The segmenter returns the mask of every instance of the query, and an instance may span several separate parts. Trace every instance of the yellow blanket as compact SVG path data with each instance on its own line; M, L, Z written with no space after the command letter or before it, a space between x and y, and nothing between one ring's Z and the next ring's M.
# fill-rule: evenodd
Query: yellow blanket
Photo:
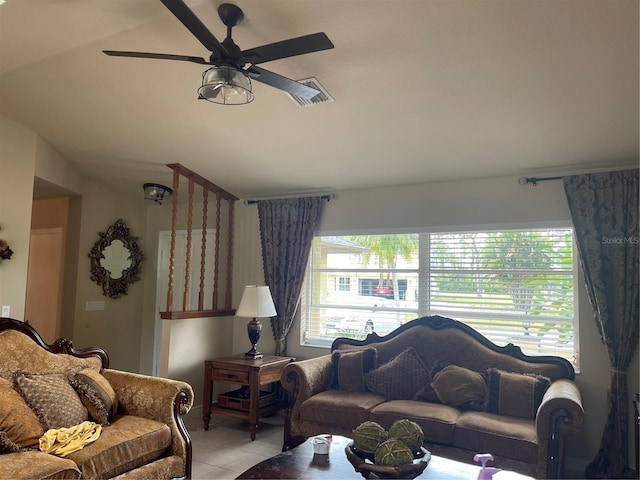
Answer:
M86 445L98 439L102 429L101 425L89 421L85 421L80 424L68 428L52 429L48 430L39 440L39 447L41 451L63 457L81 449Z

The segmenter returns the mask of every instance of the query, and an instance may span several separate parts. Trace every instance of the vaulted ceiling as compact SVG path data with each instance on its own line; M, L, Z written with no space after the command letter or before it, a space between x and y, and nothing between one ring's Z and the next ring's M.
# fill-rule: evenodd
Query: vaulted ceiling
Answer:
M366 0L236 0L246 16L233 33L234 40L243 49L317 32L325 32L336 48L261 65L294 80L315 77L336 101L301 108L283 92L254 81L255 101L245 106L219 106L196 98L205 66L185 62L107 57L101 50L131 50L208 57L208 52L159 0L9 0L0 7L0 113L34 130L85 174L118 188L134 191L145 181L171 182L167 163L181 163L241 198L328 191L507 175L549 174L638 165L638 17L638 0ZM216 10L220 0L185 0L187 4L221 41L226 34Z

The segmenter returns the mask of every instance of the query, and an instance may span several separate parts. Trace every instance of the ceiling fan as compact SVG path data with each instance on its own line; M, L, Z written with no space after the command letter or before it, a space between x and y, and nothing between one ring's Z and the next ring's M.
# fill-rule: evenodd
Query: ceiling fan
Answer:
M192 56L156 53L104 50L103 53L113 56L183 61L213 66L203 73L203 82L198 91L199 98L222 104L246 104L253 100L250 78L302 98L310 99L317 95L320 91L260 67L257 65L271 61L334 48L334 46L325 33L317 33L294 38L245 50L241 50L232 39L232 29L241 22L244 17L243 11L236 5L224 3L218 7L218 15L227 29L226 37L221 43L182 0L160 0L211 53L209 59Z

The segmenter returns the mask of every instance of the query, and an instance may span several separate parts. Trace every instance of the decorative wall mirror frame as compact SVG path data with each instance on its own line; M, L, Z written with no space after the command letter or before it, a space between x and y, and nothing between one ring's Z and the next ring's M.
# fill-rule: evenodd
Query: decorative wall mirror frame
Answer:
M128 285L140 280L141 261L145 258L137 244L137 237L133 237L122 219L118 219L106 232L99 232L100 239L92 247L88 256L91 260L91 279L103 288L103 295L115 299L127 294Z

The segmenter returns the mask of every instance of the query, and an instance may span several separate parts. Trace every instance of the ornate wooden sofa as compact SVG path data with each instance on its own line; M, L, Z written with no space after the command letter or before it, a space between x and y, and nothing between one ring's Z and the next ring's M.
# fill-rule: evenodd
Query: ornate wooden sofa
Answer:
M280 380L290 397L286 413L283 451L311 436L326 433L350 436L353 429L363 421L372 420L387 428L397 419L408 418L419 424L425 432L425 446L435 454L471 463L475 453L492 453L496 466L541 478L560 478L565 436L580 431L584 415L580 393L574 381L574 369L568 361L554 356L527 356L515 345L499 347L464 323L434 315L410 321L384 337L370 333L364 341L341 338L334 340L331 355L290 363L283 372Z
M49 346L30 325L16 319L0 318L0 478L74 479L81 478L158 479L191 478L191 440L182 420L193 404L193 389L184 382L109 369L109 356L100 348L75 349L70 341L61 338ZM72 421L75 425L82 418L94 426L100 425L98 439L65 456L46 453L40 449L44 432L72 428L64 423Z

